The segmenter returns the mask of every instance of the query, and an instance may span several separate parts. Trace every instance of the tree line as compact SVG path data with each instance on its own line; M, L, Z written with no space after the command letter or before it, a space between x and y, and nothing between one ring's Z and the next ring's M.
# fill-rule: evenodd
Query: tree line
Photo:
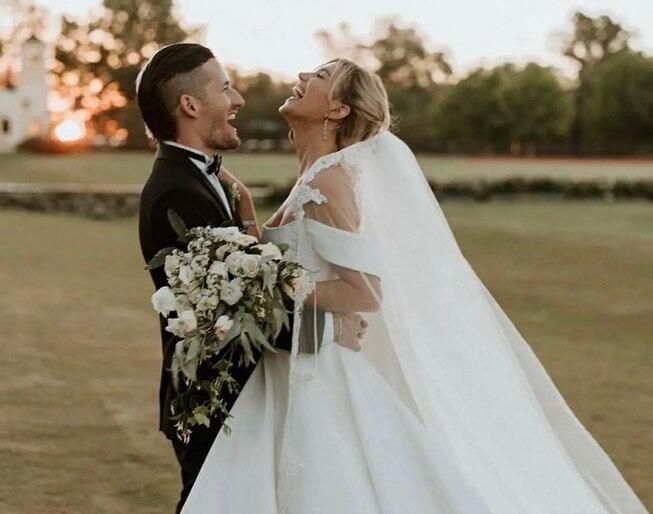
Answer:
M432 50L418 28L387 17L376 22L376 37L370 42L357 37L345 23L333 31L319 31L316 36L327 58L338 56L350 58L379 73L389 93L396 132L416 150L449 153L533 155L562 154L597 155L653 154L653 58L632 48L632 34L608 15L591 16L577 11L560 43L560 53L575 63L578 73L573 81L565 80L557 70L532 62L521 66L509 62L490 68L478 68L455 80L446 53ZM84 23L65 16L56 42L52 78L53 88L70 111L85 111L90 132L109 139L118 132L127 136L126 146L145 147L147 143L135 103L134 81L141 66L161 46L193 37L194 31L182 25L172 0L145 2L134 0L104 0L102 13ZM255 147L275 149L287 146L287 127L276 110L289 94L291 85L264 73L246 75L233 68L231 78L248 103L236 121L241 135ZM0 0L11 5L19 27L34 19L34 12L26 3L22 19L16 1ZM32 32L38 24L31 22Z

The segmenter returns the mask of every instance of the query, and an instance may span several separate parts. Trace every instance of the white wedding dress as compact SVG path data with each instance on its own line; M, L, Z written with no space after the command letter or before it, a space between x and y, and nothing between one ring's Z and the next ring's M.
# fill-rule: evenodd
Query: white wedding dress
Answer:
M265 353L232 408L231 433L219 432L182 512L186 514L599 514L603 513L642 514L647 512L603 451L571 413L532 352L463 258L410 150L392 134L384 133L318 160L304 174L283 206L293 214L293 220L279 227L264 227L264 240L289 245L289 256L306 266L316 283L336 280L346 269L381 280L380 310L364 315L370 324L359 354L327 340L316 355L298 351L298 336L293 337L293 352Z

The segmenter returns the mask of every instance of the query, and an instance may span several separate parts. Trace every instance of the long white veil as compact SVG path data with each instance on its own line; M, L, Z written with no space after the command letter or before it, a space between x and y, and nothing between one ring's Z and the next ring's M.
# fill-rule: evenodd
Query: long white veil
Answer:
M316 272L316 282L329 280L319 275L320 258L342 271L358 272L380 304L379 309L364 315L370 324L360 352L434 437L446 446L470 483L495 513L602 513L641 514L647 511L603 450L575 417L530 348L464 258L412 151L391 132L384 132L320 159L306 173L303 193L298 196L304 204L298 260ZM304 378L298 365L299 337L295 335L292 351L288 409L285 420L281 468L291 465L287 457L292 453L293 402ZM350 300L342 295L343 311L357 308L355 286ZM330 294L329 287L319 288L312 292L315 303Z

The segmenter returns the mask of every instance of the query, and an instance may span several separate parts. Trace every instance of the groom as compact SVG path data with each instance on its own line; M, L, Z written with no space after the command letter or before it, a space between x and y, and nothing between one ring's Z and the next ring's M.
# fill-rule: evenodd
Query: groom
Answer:
M220 151L238 149L240 142L236 129L229 124L244 105L244 99L230 84L222 68L209 49L197 44L181 43L165 47L157 52L142 69L136 83L138 104L149 136L158 142L158 150L151 174L142 190L139 225L140 242L144 258L147 262L162 248L179 245L176 234L168 220L167 213L169 209L176 211L189 227L210 225L217 227L232 219L242 228L255 226L255 216L251 194L242 186L241 207L236 206L223 186L223 180L231 176L227 170L221 169ZM174 423L170 418L170 407L176 393L172 384L169 370L176 340L172 334L165 331L165 320L160 316L160 328L163 356L159 397L160 411L159 429L171 440L181 471L183 488L176 512L180 512L211 446L221 427L220 419L212 418L210 428L201 426L195 429L187 445L177 439ZM318 311L315 317L312 312L305 312L301 334L312 334L315 329L321 335L320 343L334 339L340 344L356 350L366 324L359 315L344 317ZM254 365L234 369L233 375L242 388L254 369ZM156 290L168 284L162 267L150 271ZM289 351L291 330L283 330L275 346ZM230 410L238 395L225 393L224 400ZM317 318L317 327L313 327L313 318Z

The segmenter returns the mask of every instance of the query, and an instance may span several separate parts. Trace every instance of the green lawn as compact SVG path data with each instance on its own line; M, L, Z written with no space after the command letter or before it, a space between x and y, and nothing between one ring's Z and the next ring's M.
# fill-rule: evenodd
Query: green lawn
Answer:
M0 352L4 376L0 386L0 443L3 453L0 480L0 513L171 513L178 493L177 471L170 445L157 431L157 393L160 358L157 321L149 306L151 287L139 254L135 219L104 222L67 216L2 210L0 214L0 320L3 336ZM651 510L653 506L653 377L653 207L639 202L607 204L590 202L488 203L456 202L443 205L466 256L533 347L581 420L601 443ZM100 177L99 165L90 159L89 163ZM116 164L115 176L126 171ZM51 171L65 176L66 168Z
M0 182L45 182L49 183L64 182L142 184L149 173L153 157L151 152L123 152L67 155L0 154ZM605 160L584 160L480 159L460 157L443 157L425 155L418 157L426 175L431 178L442 180L451 180L471 177L502 178L508 176L582 178L653 178L653 161ZM227 154L224 158L225 164L248 183L286 183L295 176L297 168L294 154Z

